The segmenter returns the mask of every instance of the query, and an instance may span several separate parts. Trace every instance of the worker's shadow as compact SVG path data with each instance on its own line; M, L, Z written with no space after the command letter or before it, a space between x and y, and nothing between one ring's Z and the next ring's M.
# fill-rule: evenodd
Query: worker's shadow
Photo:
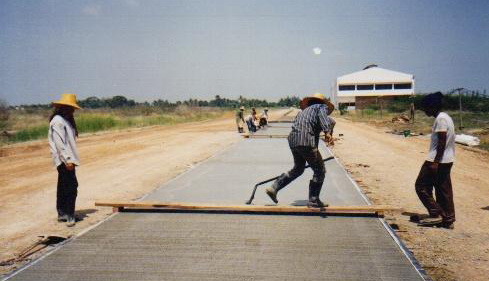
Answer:
M430 215L426 214L411 212L402 212L402 215L407 216L409 216L409 221L413 222L414 223L419 223L420 221L421 220L430 217L428 216Z
M97 209L80 209L82 210L77 210L75 213L76 221L82 221L90 214L94 213L98 211Z
M307 206L308 200L295 200L292 204L291 202L291 206ZM325 214L320 214L319 216L323 218L327 218L328 216ZM314 214L315 216L318 214Z
M293 206L306 206L308 201L309 200L296 200L292 203L290 204Z

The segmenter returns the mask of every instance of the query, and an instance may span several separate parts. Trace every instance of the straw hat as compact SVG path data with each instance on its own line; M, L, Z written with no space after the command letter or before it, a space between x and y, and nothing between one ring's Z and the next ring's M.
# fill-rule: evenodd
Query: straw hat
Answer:
M242 106L241 105L240 110L245 110L245 108L246 107Z
M324 95L319 93L315 93L315 94L309 96L302 99L300 103L300 105L301 109L305 109L307 106L310 100L318 100L325 104L328 108L328 114L330 114L334 111L335 107L334 106Z
M51 103L54 105L65 105L73 107L76 109L81 109L81 108L77 103L76 99L76 95L74 94L67 93L63 93L60 100Z

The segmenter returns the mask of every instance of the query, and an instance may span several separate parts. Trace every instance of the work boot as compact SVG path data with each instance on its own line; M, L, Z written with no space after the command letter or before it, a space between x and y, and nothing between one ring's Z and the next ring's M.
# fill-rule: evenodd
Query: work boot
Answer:
M442 219L441 217L428 217L430 218L426 218L419 221L418 225L421 226L436 226L441 224L443 220Z
M273 202L277 204L278 202L277 198L276 195L277 197L277 192L273 186L271 187L266 188L266 194L271 198Z
M289 184L291 180L287 173L283 173L278 177L272 185L271 187L265 189L267 195L271 198L273 202L277 204L278 202L277 195L278 191L279 191Z
M67 225L68 227L72 227L75 226L75 217L73 216L68 216L67 221Z
M307 204L308 209L309 208L320 208L330 206L327 204L323 203L320 199L319 195L322 188L322 183L318 183L311 180L309 186L309 200Z
M57 221L60 222L66 222L68 220L68 216L66 215L58 215Z

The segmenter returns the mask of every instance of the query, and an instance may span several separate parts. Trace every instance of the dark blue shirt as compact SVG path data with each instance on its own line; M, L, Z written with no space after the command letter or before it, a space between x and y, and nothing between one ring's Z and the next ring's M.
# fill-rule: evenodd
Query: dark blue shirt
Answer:
M296 117L290 133L288 137L289 146L292 148L300 146L304 146L317 147L319 142L319 138L321 131L328 132L332 132L334 126L336 122L328 116L328 111L326 105L322 104L316 104L308 107L299 113Z

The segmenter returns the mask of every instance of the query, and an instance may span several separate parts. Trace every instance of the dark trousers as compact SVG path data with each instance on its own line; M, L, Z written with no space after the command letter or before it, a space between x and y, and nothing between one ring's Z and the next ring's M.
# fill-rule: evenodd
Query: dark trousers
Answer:
M435 217L442 216L444 223L451 223L455 221L455 212L451 180L450 174L453 163L440 163L437 170L433 170L429 166L431 162L426 161L422 166L415 184L416 192L419 198L428 211L431 217ZM433 187L435 191L436 201L433 196Z
M58 172L57 193L57 200L56 205L57 211L59 216L67 215L70 216L74 216L75 212L75 205L77 194L78 181L77 180L75 170L70 171L66 169L65 163L63 163L57 167Z
M257 130L255 125L253 121L249 120L247 120L246 123L248 127L249 132L256 132Z
M305 168L306 162L310 165L314 173L312 181L316 186L321 187L324 181L326 171L323 160L318 148L311 147L305 146L291 148L293 156L294 162L294 166L291 170L286 173L282 174L275 182L273 186L276 191L280 190L291 182L298 177L303 174Z

